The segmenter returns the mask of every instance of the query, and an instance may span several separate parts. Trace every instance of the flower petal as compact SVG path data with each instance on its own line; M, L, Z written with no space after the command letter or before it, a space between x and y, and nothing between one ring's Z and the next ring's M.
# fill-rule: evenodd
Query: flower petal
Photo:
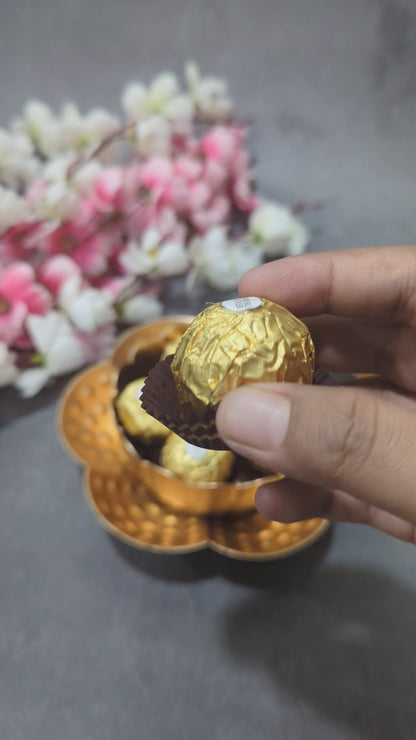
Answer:
M148 321L161 315L163 311L163 306L158 299L154 296L146 294L141 294L126 301L120 308L121 320L127 323L139 323L144 321Z
M161 276L168 276L181 274L187 270L189 266L189 254L181 244L174 242L167 242L160 246L157 261L156 275Z
M48 370L44 367L34 368L21 372L14 384L24 398L30 398L37 394L47 383L50 377Z
M25 304L19 301L11 305L6 312L0 314L0 341L4 342L10 347L16 339L17 339L22 332L24 324L24 321L27 315L27 308Z
M35 277L33 268L28 264L22 261L14 263L0 272L0 294L12 302L20 300L22 295L34 280Z
M18 374L17 368L16 368L14 363L15 359L15 354L9 351L7 345L0 341L0 387L4 387L8 385L14 381Z
M58 376L77 369L84 364L85 360L81 344L74 334L67 332L57 337L50 349L48 356L48 368L51 375Z
M68 279L74 275L79 275L80 271L78 265L69 257L65 255L56 255L45 262L40 271L40 278L42 282L55 297L58 293L60 288Z
M71 330L65 317L60 314L56 311L52 311L44 316L29 315L26 322L27 328L30 336L37 351L42 355L46 355L55 341L57 336L61 333L67 333Z

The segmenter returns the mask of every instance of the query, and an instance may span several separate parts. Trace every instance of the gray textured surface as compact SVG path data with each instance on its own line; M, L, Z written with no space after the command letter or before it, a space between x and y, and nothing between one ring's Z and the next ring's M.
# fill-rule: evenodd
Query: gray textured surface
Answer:
M279 739L292 740L410 740L415 737L416 621L415 550L364 528L339 525L326 540L300 556L280 563L252 565L227 561L211 553L175 558L152 556L117 546L95 523L82 501L80 472L58 447L53 424L56 389L23 406L11 393L0 394L0 410L7 424L0 432L0 737L4 740L192 740ZM309 217L316 249L362 244L415 242L416 3L411 0L181 0L95 0L3 0L0 9L0 120L7 120L31 94L55 103L72 96L85 106L102 102L114 108L122 83L138 75L146 78L166 65L179 70L186 57L194 55L205 69L229 77L241 112L256 115L255 143L263 189L286 200L323 198L326 209Z

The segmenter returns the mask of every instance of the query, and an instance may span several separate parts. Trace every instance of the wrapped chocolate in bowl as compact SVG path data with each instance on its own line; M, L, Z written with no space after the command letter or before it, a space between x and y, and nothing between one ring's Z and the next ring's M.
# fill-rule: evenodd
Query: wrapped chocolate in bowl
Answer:
M253 510L255 493L259 484L265 480L275 480L276 476L271 474L265 478L265 472L255 468L249 462L227 450L214 450L189 443L171 431L167 425L148 414L143 405L143 394L147 378L159 363L163 364L167 355L171 359L171 352L178 348L192 320L187 317L166 317L136 330L138 338L137 350L125 365L120 363L117 379L117 392L113 400L113 407L122 438L131 455L135 458L143 482L159 499L173 510L196 514L212 514L235 513Z
M175 434L171 432L163 445L160 455L160 463L163 467L184 480L205 483L217 483L225 480L230 476L234 461L234 454L230 451L219 451L206 449L190 444Z
M257 382L282 382L313 383L315 351L311 336L305 324L283 307L266 299L251 297L230 300L210 305L195 318L184 333L174 354L160 362L149 372L143 388L142 403L145 410L189 443L216 450L227 449L216 430L215 417L218 404L227 392L242 385Z
M131 381L115 399L115 408L119 419L124 430L132 437L136 437L144 443L150 444L166 438L170 434L169 429L158 421L144 410L141 403L142 390L145 382L145 377Z

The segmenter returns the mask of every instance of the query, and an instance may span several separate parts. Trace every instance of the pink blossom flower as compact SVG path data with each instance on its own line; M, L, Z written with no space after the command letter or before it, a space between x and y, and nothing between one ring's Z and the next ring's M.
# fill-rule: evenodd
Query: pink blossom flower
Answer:
M111 297L114 304L116 304L118 299L120 295L129 289L136 281L134 276L129 275L122 277L113 277L103 280L98 287L102 290L106 291Z
M168 187L172 180L174 172L174 168L171 160L166 157L154 157L140 167L140 180L143 186L149 190L161 193Z
M39 278L44 286L48 289L53 296L57 297L58 293L65 282L75 275L80 275L80 268L71 258L66 255L61 254L57 254L44 262L39 271Z
M193 224L198 231L202 233L215 226L219 226L225 222L229 214L231 206L230 199L223 195L217 195L207 207L199 211L193 212L190 217Z
M255 209L259 203L258 198L253 194L249 155L244 149L237 151L230 166L230 170L232 181L231 187L232 193L238 207L242 210L249 213Z
M211 189L211 190L216 191L224 187L228 179L229 174L225 165L213 159L207 159L204 164L203 171L203 179Z
M125 186L124 178L125 174L123 168L119 167L109 167L102 171L95 181L92 199L95 206L101 213L121 213L129 206L130 194Z
M135 209L128 217L126 223L126 233L131 239L140 240L143 234L148 228L155 228L163 239L171 239L183 243L186 236L186 227L184 223L179 220L177 213L174 208L157 202L148 202Z
M258 206L260 201L256 195L252 191L251 179L247 175L240 175L233 184L232 189L235 202L238 207L239 208L246 213L252 213Z
M163 240L167 240L167 239L182 243L185 241L186 232L186 228L184 224L180 222L174 209L166 206L161 206L155 210L154 216L151 224L158 232Z
M23 222L8 229L2 236L0 240L0 264L6 265L16 261L25 261L30 260L32 252L35 249L40 232L41 226L40 222Z
M198 187L207 188L199 182L202 172L202 166L200 162L189 157L181 156L175 161L160 157L152 159L141 168L140 178L142 183L150 192L151 200L159 205L167 206L182 214L196 207L191 201L192 188ZM208 200L210 192L204 199Z
M88 332L74 331L74 336L81 346L83 355L83 359L85 363L89 363L98 362L108 358L111 354L114 347L115 335L115 324L108 324L97 329L93 332Z
M74 261L87 277L97 277L103 274L107 269L112 247L112 242L109 235L95 231L92 226L76 222L67 222L60 225L45 237L43 244L44 250L48 256L61 255L67 255Z
M18 262L11 265L0 272L0 340L10 346L21 336L24 326L24 322L28 314L44 315L50 308L52 301L48 292L41 286L36 284L34 271L31 266L22 262Z
M188 208L191 212L203 210L207 205L211 198L211 190L208 186L203 180L200 180L190 185L189 189L188 202Z
M201 141L201 149L207 158L224 164L228 166L230 165L238 150L242 147L244 139L244 134L242 130L235 126L215 126L207 132Z
M182 155L177 157L174 163L174 167L175 175L181 177L188 182L196 180L202 175L203 167L202 163L197 159L188 155Z

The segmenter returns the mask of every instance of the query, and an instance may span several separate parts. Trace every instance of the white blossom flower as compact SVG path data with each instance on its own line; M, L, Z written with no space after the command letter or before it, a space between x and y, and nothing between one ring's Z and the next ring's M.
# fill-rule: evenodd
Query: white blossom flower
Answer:
M69 168L74 161L74 156L70 153L58 155L46 162L42 170L42 179L48 181L49 183L66 181Z
M121 102L128 119L132 121L152 115L168 115L168 110L176 118L175 111L176 107L182 114L192 115L193 109L189 97L179 92L178 81L175 75L169 72L164 72L155 77L148 87L138 82L133 82L127 85L123 91Z
M83 117L77 106L72 103L67 103L62 107L61 116L59 122L61 128L63 147L67 150L80 150L94 145L100 142L107 136L115 132L119 126L118 119L102 108L95 108L91 110Z
M179 274L185 272L189 266L189 258L187 252L182 244L171 240L162 242L159 233L154 229L150 228L144 234L140 244L132 240L127 245L126 250L120 255L120 262L128 273L139 275L150 275L153 277L165 277Z
M102 171L103 167L99 161L92 159L76 167L70 177L70 183L80 195L85 195L90 191L97 178Z
M58 116L48 106L37 100L30 100L24 108L22 117L13 122L12 127L15 132L24 132L30 139L37 150L44 156L49 158L62 153L81 150L99 143L107 136L113 133L120 125L118 119L103 108L93 108L86 115L82 115L76 105L72 103L66 103Z
M77 338L67 319L60 313L53 311L43 316L29 315L26 321L27 329L35 349L39 356L40 366L23 371L16 380L15 385L24 397L32 397L45 385L51 377L65 374L78 368L84 363L84 355L81 344Z
M76 273L64 283L59 292L58 297L58 303L76 328L84 332L92 332L101 327L111 323L115 320L115 312L112 306L112 297L107 291L95 289L90 287L82 288L82 276Z
M34 201L32 206L32 210L35 217L41 219L63 221L69 220L77 214L80 206L80 199L78 195L65 181L58 181L48 183L46 182L44 187Z
M13 188L18 188L21 184L25 184L31 181L35 177L39 170L39 161L35 158L32 144L29 138L23 133L12 133L0 127L0 180L6 185Z
M249 228L252 240L261 247L265 255L275 257L300 254L304 251L308 241L308 232L301 222L294 216L290 209L278 203L267 202L259 206L251 215L249 222Z
M169 155L171 147L171 129L168 122L161 116L153 116L137 123L135 132L136 138L135 144L140 154L148 157L165 156Z
M86 131L90 137L91 143L99 143L101 140L115 132L120 127L120 123L119 119L104 108L96 107L88 111L84 118L84 123Z
M42 179L50 183L59 182L71 187L80 195L84 195L88 193L102 169L101 163L94 159L88 160L84 162L77 163L71 172L71 166L75 161L73 154L68 153L56 157L48 161L44 167L42 173Z
M261 250L255 245L246 241L240 241L234 242L228 241L225 230L220 227L213 227L203 236L194 238L190 247L190 256L192 264L192 268L187 281L187 289L191 290L197 281L204 281L214 287L222 290L235 288L244 273L261 263Z
M62 133L57 118L49 106L38 100L30 99L24 107L22 117L12 122L12 129L16 132L24 132L33 143L34 146L43 156L50 157L55 155L62 151L63 146L62 139Z
M233 104L228 95L228 87L226 81L221 78L211 76L207 77L202 77L198 66L194 61L189 61L185 67L185 76L193 102L198 113L207 118L212 119L216 119L227 118L231 113L233 109Z
M192 121L194 114L194 106L189 95L185 94L180 94L175 96L169 101L166 104L163 111L164 116L170 124L174 133L182 135L189 135L191 131Z
M0 185L0 233L17 224L23 221L28 220L29 216L29 210L26 201L12 190L4 188Z
M148 87L140 83L134 82L127 85L122 94L122 106L129 121L144 121L148 118L161 118L166 120L169 124L171 131L178 134L186 135L190 133L191 124L194 113L194 107L189 94L179 92L177 77L168 71L156 76Z
M4 387L12 383L17 377L18 371L15 365L15 360L16 358L15 353L9 351L7 346L4 342L0 342L0 387Z
M145 85L137 82L132 82L124 88L121 99L121 105L129 121L133 121L149 114L146 105L147 97L147 89Z
M149 321L161 315L163 311L163 306L159 300L154 296L143 293L134 297L129 299L117 307L117 312L120 320L126 323L133 324Z

